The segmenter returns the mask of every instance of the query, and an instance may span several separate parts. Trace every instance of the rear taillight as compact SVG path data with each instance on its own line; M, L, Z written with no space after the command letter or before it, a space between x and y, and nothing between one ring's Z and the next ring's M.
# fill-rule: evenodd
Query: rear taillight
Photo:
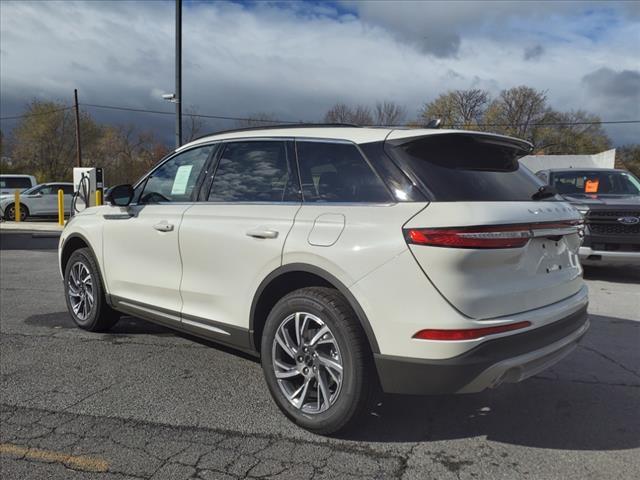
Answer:
M530 239L541 233L545 235L564 234L578 231L581 221L568 221L566 222L551 222L543 223L488 226L445 228L410 228L404 229L405 237L409 244L456 248L488 249L517 248L525 246Z
M511 324L470 329L441 330L439 329L429 329L421 330L414 334L412 338L427 340L450 341L469 340L525 328L530 326L531 322L527 321L523 321Z

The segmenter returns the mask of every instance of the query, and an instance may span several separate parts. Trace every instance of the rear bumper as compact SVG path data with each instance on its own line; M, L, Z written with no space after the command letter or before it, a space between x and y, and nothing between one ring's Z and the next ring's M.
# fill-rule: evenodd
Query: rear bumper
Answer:
M428 394L467 393L479 392L487 388L494 387L504 382L519 382L550 367L572 351L589 328L589 321L585 307L551 324L526 332L488 341L461 355L449 359L437 360L428 360L375 354L375 362L383 390L388 393L413 394L423 395Z
M580 260L583 265L612 265L629 264L640 265L640 252L620 251L605 251L595 250L588 246L582 246L579 250L579 254Z

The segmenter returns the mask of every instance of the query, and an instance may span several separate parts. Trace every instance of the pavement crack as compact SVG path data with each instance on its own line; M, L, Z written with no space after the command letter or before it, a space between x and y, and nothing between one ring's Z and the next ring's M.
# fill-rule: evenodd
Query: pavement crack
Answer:
M590 352L594 353L616 365L634 376L640 379L640 373L639 373L632 369L615 359L605 354L594 348L585 345L581 345L581 347Z

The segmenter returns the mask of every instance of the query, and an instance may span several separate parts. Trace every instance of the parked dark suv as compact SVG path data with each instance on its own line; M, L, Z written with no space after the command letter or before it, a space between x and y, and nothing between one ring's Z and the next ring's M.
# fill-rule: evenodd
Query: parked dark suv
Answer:
M640 264L640 180L631 173L625 170L588 168L590 169L555 169L539 171L536 175L551 186L582 213L585 219L585 239L580 251L581 262L586 265L619 264Z

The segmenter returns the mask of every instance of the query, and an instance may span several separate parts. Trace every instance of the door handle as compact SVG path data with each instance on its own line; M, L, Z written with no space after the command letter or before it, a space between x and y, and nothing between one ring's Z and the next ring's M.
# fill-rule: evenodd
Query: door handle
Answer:
M153 228L161 232L168 232L173 231L174 227L174 225L169 223L161 222L162 223L154 224Z
M274 239L278 237L279 232L275 230L270 229L261 227L247 231L246 235L250 237L264 239Z

